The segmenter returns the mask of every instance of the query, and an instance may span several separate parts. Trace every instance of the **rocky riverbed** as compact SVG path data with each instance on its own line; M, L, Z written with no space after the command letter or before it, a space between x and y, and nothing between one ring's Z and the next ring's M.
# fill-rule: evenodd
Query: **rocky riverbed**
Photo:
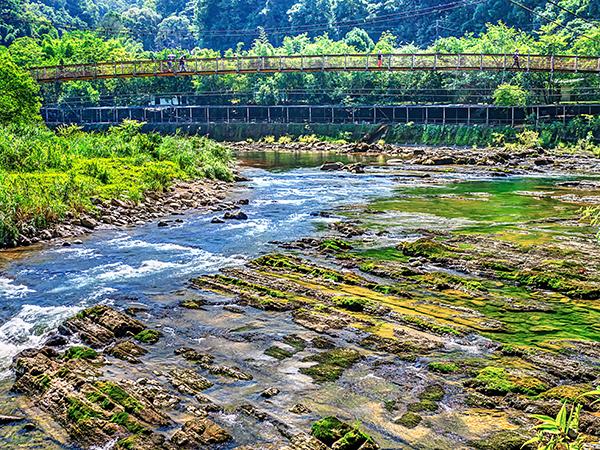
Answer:
M600 173L600 159L590 152L582 151L568 151L561 149L551 149L518 147L474 148L438 146L406 146L375 143L351 143L339 144L321 141L309 143L295 142L285 144L256 142L244 142L228 143L230 147L239 152L255 152L259 151L280 152L328 152L332 154L378 155L386 157L389 163L397 165L406 165L416 167L442 167L465 166L488 172L498 176L552 173L576 173L587 174Z
M21 352L13 359L10 402L0 407L6 418L2 442L44 443L45 448L144 448L301 449L518 449L533 435L534 414L556 415L563 401L583 403L579 430L589 445L600 438L600 412L593 399L579 397L600 383L600 311L600 251L591 226L579 220L579 210L600 197L600 185L596 178L532 177L493 177L478 166L454 167L452 171L416 165L375 166L364 160L364 173L319 171L323 159L311 163L318 168L268 175L254 172L244 211L248 221L220 223L209 213L196 233L179 233L185 241L219 229L213 240L226 241L247 228L254 234L243 237L247 248L262 238L273 241L241 262L192 271L186 283L148 297L147 286L124 296L112 291L98 306L81 308L33 348ZM306 196L322 199L333 192L345 200L332 209L299 208ZM271 222L265 230L259 224L292 205L296 208L285 223ZM293 227L311 220L317 221L318 232ZM373 197L359 197L369 190L381 192ZM171 234L186 225L172 225ZM201 241L209 249L210 235ZM255 209L272 203L273 209ZM351 191L337 191L352 184Z

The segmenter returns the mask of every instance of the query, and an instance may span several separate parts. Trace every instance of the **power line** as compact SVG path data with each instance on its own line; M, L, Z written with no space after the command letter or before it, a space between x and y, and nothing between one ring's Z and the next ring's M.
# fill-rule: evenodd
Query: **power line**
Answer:
M595 26L598 24L598 21L588 19L568 9L557 3L552 0L546 0L548 4L549 3L566 12L586 22Z
M552 19L550 19L530 8L514 0L507 0L511 3L535 15L568 31L577 33L577 31L571 29L567 26L563 24ZM595 40L580 32L580 37L590 40Z
M373 31L373 26L377 29L382 29L384 23L395 20L412 19L429 15L484 3L487 0L461 0L436 6L423 8L407 12L403 12L384 15L368 19L357 19L349 21L326 23L309 24L301 26L293 26L273 28L263 28L264 32L270 35L300 34L321 31L327 31L333 28L343 29L355 27L368 28ZM68 27L75 30L88 31L92 31L114 36L141 37L146 36L154 36L156 33L149 32L141 33L122 28L118 30L106 27L89 28L83 29L82 28ZM230 37L257 36L260 32L258 28L254 30L247 29L238 31L228 30L208 30L199 32L201 36L212 37L221 37L225 38Z

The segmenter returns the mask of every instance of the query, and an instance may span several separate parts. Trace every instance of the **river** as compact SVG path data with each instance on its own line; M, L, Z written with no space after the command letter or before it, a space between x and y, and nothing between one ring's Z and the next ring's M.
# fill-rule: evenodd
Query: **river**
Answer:
M307 332L286 314L246 308L243 316L223 309L228 296L199 293L187 285L192 277L216 273L223 268L240 266L262 254L278 251L277 241L289 242L304 237L328 233L328 225L343 218L361 218L372 229L382 231L376 242L363 241L364 246L376 248L417 236L419 227L446 231L457 228L472 233L484 227L503 227L503 233L514 234L525 243L534 233L553 234L557 229L530 225L522 237L518 226L544 218L571 215L580 207L543 195L556 189L557 178L491 178L475 173L464 174L438 171L433 180L426 176L406 177L406 171L373 158L365 174L320 171L318 166L332 156L321 154L282 154L246 153L239 156L247 181L238 185L232 193L233 200L248 199L250 203L242 208L250 220L211 224L211 220L217 213L190 212L177 216L173 226L163 228L154 223L128 229L96 231L77 246L50 246L3 254L0 269L0 368L5 379L10 379L10 361L22 349L37 346L59 323L83 308L100 303L141 310L141 317L165 334L157 350L143 360L146 372L177 363L172 358L174 348L199 343L219 360L231 361L255 375L253 383L221 383L205 392L222 405L256 401L258 386L287 386L285 391L263 407L302 429L308 429L308 418L289 415L283 405L301 401L315 412L315 418L330 414L361 421L384 448L399 448L430 436L407 431L385 419L381 398L404 395L405 379L426 379L424 367L407 362L391 365L389 357L372 354L365 362L354 366L340 382L315 386L307 376L299 374L299 361L283 360L274 371L273 361L263 351L273 339ZM276 431L267 424L259 425L228 409L214 420L230 430L237 445L276 441ZM456 438L453 431L456 419L449 402L432 422L436 435L431 448L452 448ZM472 433L471 429L502 426L504 417L474 416L462 423L462 434ZM450 338L447 352L458 350L475 357L485 351L487 343L474 339L454 343ZM200 295L209 299L209 306L198 312L177 308L178 301ZM108 373L123 377L128 368L115 364ZM6 446L10 439L0 436Z

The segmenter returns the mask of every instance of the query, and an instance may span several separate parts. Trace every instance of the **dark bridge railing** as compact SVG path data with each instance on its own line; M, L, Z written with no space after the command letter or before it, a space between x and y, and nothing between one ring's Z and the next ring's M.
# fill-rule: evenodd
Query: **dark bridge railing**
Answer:
M322 123L326 124L361 123L413 123L484 125L508 125L513 126L528 123L559 121L565 122L582 115L600 115L600 103L591 105L545 105L522 107L503 107L480 105L431 105L361 106L311 106L307 105L289 106L188 106L68 107L49 106L42 109L42 116L49 125L74 124L97 126L118 124L126 119L142 121L152 125L190 125L244 123Z
M178 61L144 60L109 62L31 68L31 73L38 82L58 82L84 80L119 78L218 75L241 73L304 72L381 71L528 71L535 72L600 73L600 57L527 55L521 55L516 62L514 55L504 54L386 54L380 59L377 54L347 54L343 55L298 55L286 56L195 58L188 59L182 67Z

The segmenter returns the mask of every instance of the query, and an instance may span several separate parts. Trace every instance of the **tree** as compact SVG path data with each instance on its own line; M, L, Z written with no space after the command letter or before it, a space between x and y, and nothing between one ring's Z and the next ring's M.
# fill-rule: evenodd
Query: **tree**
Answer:
M365 30L358 28L354 28L349 32L348 32L344 38L344 42L350 46L354 47L358 52L364 52L366 53L371 52L375 45L373 41L369 35Z
M155 48L155 38L158 30L158 26L161 21L160 15L153 10L146 7L141 8L133 7L123 13L123 18L124 24L130 32L130 34L141 42L146 50L151 50Z
M527 93L519 86L504 83L500 85L495 91L493 95L494 100L494 104L498 106L525 106L527 103Z
M191 49L194 47L195 39L191 24L188 18L184 16L180 16L172 15L163 20L159 25L157 35L155 41L156 46L160 49L170 48Z
M309 35L321 34L325 32L329 32L335 34L334 24L336 19L333 0L300 0L290 8L288 13L293 32L300 32L307 31Z
M156 12L165 17L173 15L177 15L181 13L185 9L187 4L187 0L156 0Z
M0 124L17 123L29 123L41 120L40 111L41 104L39 94L39 85L34 81L29 72L18 66L11 59L7 51L3 49L0 53Z
M5 45L9 44L18 37L26 35L28 28L28 24L25 18L25 13L22 0L3 0L0 3L0 44Z

